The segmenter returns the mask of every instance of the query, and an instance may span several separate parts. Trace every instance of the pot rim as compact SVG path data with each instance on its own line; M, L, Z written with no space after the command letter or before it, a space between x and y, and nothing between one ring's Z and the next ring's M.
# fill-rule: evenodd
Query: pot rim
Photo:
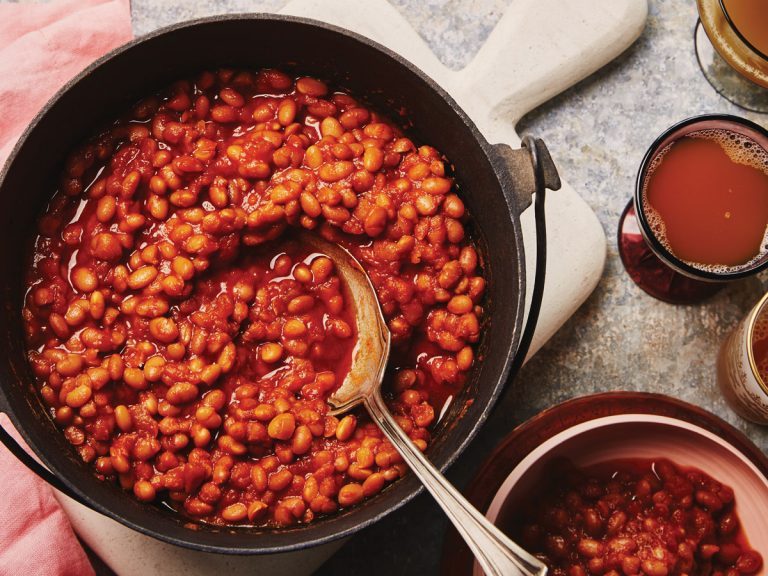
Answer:
M156 38L190 28L232 21L257 21L294 23L322 29L345 37L379 51L425 83L436 97L444 100L468 129L485 156L503 194L514 238L519 268L518 275L517 312L509 341L499 353L503 357L503 368L497 376L487 401L471 423L466 434L457 438L457 442L438 469L442 471L455 462L474 438L492 410L503 388L512 376L511 371L522 331L525 308L526 269L523 243L519 217L519 201L510 189L510 177L504 162L457 102L427 74L402 56L377 42L349 30L309 18L267 13L237 13L206 17L172 24L136 38L114 49L88 66L58 90L35 116L18 139L0 172L0 188L29 137L58 102L84 79L122 54ZM337 514L302 528L307 537L291 529L273 531L267 535L287 542L264 546L258 542L263 539L263 534L253 534L253 547L214 545L174 537L132 520L93 500L66 476L56 475L94 510L138 532L181 547L207 552L240 555L283 553L325 544L354 534L409 502L423 491L423 487L411 473L393 484L393 489L399 486L405 495L388 508L367 513L367 517L357 520L360 508L353 509L351 516ZM6 400L0 386L0 408L4 408L16 429L46 467L56 470L45 452L32 441L12 408ZM473 403L466 411L470 411L479 404ZM342 524L333 527L334 520Z

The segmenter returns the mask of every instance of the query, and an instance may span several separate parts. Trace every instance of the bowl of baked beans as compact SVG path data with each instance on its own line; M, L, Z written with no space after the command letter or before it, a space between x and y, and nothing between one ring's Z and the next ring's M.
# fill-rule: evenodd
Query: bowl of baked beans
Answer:
M332 27L288 17L250 16L211 19L173 27L127 45L85 71L50 102L20 141L0 177L0 194L4 202L0 264L4 272L2 407L49 470L36 469L63 492L137 530L174 543L205 550L240 553L287 551L348 535L408 501L419 489L399 454L362 410L333 417L326 401L347 374L356 345L355 306L331 259L301 242L301 234L312 233L343 245L360 261L373 282L394 345L384 386L388 406L413 442L442 469L455 459L481 425L510 371L521 338L525 281L519 217L546 172L554 183L545 148L532 140L535 151L490 146L454 102L419 71L374 43Z
M577 399L548 410L517 428L499 447L481 469L469 490L472 501L486 511L486 516L548 565L551 574L570 576L593 574L670 576L684 574L765 574L764 559L768 543L768 521L762 511L768 503L767 458L745 436L717 417L698 408L661 395L630 393L611 393ZM470 558L447 550L444 565L449 574L483 574Z

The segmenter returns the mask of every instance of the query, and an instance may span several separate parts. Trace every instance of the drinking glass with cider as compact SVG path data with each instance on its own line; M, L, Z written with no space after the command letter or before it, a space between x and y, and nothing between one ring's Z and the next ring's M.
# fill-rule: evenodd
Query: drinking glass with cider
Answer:
M695 37L698 61L705 76L718 92L733 103L744 108L761 112L768 112L768 48L768 3L763 0L696 0L700 20L697 25Z
M725 282L750 275L768 267L768 131L753 122L729 115L706 115L688 119L669 128L652 145L644 157L637 178L635 196L622 217L619 234L619 251L625 266L635 282L654 297L673 303L688 303L705 298L716 292Z

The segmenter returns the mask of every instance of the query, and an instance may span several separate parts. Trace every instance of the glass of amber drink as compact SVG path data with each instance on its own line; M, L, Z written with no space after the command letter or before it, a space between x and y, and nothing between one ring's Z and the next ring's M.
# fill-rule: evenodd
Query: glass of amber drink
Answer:
M619 226L618 245L621 258L632 279L645 291L655 297L671 303L690 303L704 299L719 290L725 282L752 275L768 267L768 131L751 121L730 115L705 115L687 119L667 129L651 146L644 156L637 177L634 197L623 214Z
M768 294L767 292L723 342L717 359L717 382L724 397L733 410L745 419L764 425L768 424Z
M699 19L696 28L695 37L697 57L704 75L719 93L738 106L760 112L768 112L768 4L763 0L697 0Z

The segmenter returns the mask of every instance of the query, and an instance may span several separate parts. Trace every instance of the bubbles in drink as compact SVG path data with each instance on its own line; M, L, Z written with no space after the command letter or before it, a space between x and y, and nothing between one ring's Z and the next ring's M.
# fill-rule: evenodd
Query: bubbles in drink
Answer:
M723 149L730 159L735 163L751 166L759 170L768 176L768 151L764 149L756 142L747 136L734 132L718 129L706 129L685 134L690 138L698 138L712 140L718 143Z
M737 264L725 264L696 261L678 254L674 247L667 230L671 221L679 228L691 227L697 216L692 216L691 204L700 201L707 201L701 198L678 199L681 205L667 208L667 221L649 200L649 188L652 178L676 145L685 139L704 140L717 143L730 161L735 164L751 167L762 173L768 185L768 151L748 136L725 129L714 128L700 130L688 133L668 144L654 156L645 173L642 190L642 207L648 226L655 237L667 251L692 267L715 274L727 274L749 269L763 259L768 251L768 218L764 218L758 222L763 235L758 248L755 242L755 249L751 258ZM668 188L662 192L670 195L697 194L695 190L691 192L690 176L691 163L699 159L684 158L688 166L680 166L681 173L673 183L674 187L667 184ZM721 248L729 239L715 235L709 238L687 239L689 243L706 241L712 243L713 251ZM751 206L741 206L739 210L725 210L717 216L725 220L742 216L746 212L751 212ZM727 190L735 199L734 190L741 192L744 186L738 182L733 182L733 189ZM681 236L678 231L677 239L679 244ZM700 246L698 252L702 251Z

